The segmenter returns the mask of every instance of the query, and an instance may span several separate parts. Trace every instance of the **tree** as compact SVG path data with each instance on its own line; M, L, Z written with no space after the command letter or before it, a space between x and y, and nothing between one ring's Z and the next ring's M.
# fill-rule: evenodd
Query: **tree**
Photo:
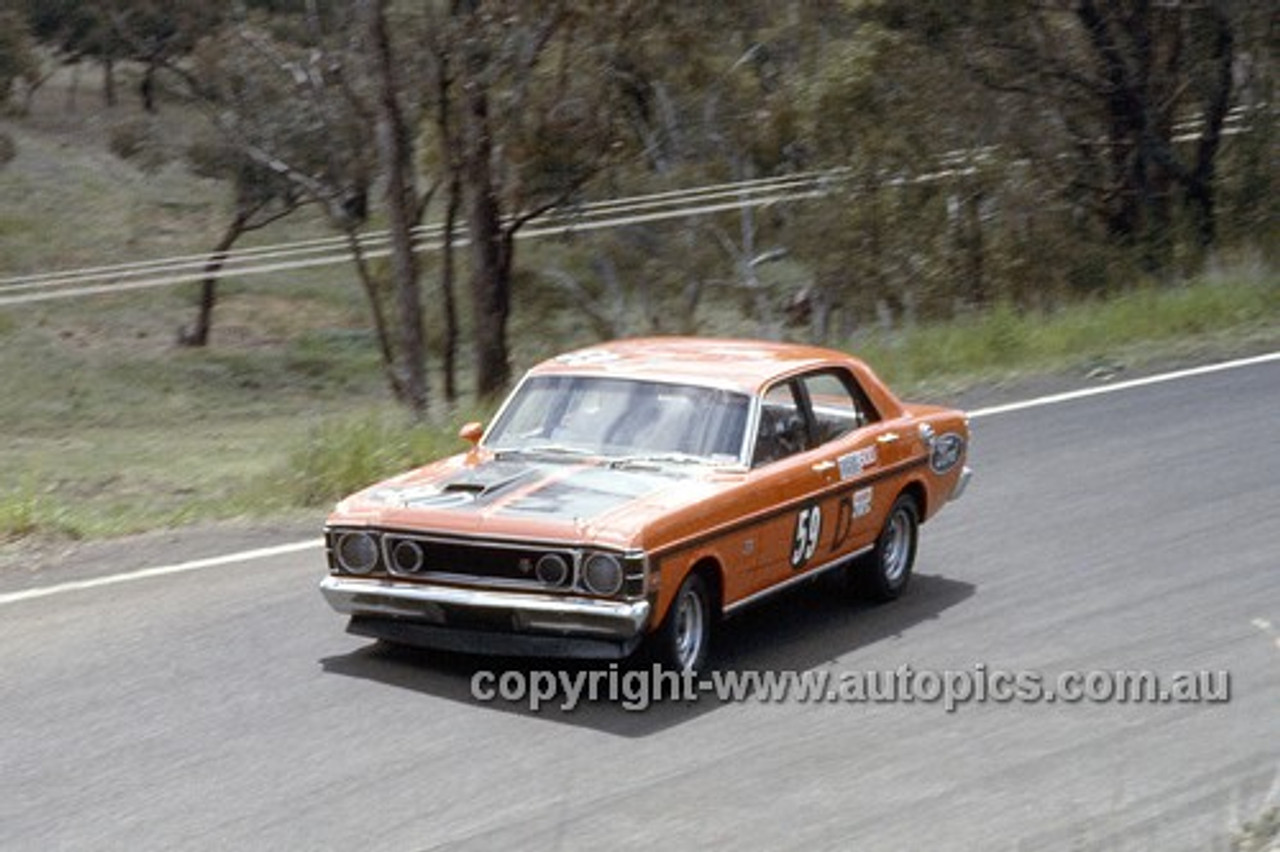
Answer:
M941 43L990 89L1027 99L1025 135L1039 137L1031 151L1047 173L1063 174L1062 193L1087 201L1113 243L1139 249L1149 270L1166 268L1176 235L1174 210L1184 210L1198 245L1212 247L1217 234L1215 188L1225 120L1234 101L1237 46L1251 4L1214 0L1202 2L1152 2L1145 0L1064 0L1031 6L991 0L980 4L960 4L944 11L937 3L922 4L928 11L905 21L919 30L927 20Z
M243 235L263 228L291 214L308 200L294 182L256 161L237 145L228 143L224 137L194 145L187 154L194 170L203 176L230 181L234 194L232 215L226 229L216 243L205 265L198 311L194 324L179 331L179 344L192 347L205 347L209 343L217 297L217 277L231 249Z
M0 8L0 108L6 107L11 96L14 84L19 80L25 80L28 86L32 86L39 75L39 62L32 48L31 37L25 21L18 13Z
M530 221L573 198L615 156L617 110L614 55L645 4L619 4L608 15L587 0L527 3L510 0L473 0L445 5L428 2L423 6L437 35L428 44L436 70L438 108L431 129L442 183L459 192L461 217L466 221L470 267L469 288L477 390L482 397L499 392L510 380L507 328L511 309L516 236Z
M372 112L376 117L376 147L385 183L384 202L391 242L391 267L400 334L401 397L418 416L426 415L428 394L422 306L413 232L420 218L416 184L414 146L411 127L412 118L404 106L397 73L397 63L388 29L384 0L357 0L356 21L362 32L369 74L374 92Z
M419 414L425 411L425 395L412 390L414 373L425 367L400 350L392 332L394 316L358 232L368 218L368 193L377 168L372 114L362 90L363 78L356 69L360 55L334 47L334 42L346 46L345 40L331 39L331 33L345 31L353 21L335 19L330 28L314 17L299 29L310 44L282 41L249 19L223 29L199 45L191 69L165 66L183 82L189 95L203 108L227 146L236 153L233 162L252 164L251 173L268 173L295 187L290 197L318 204L336 230L344 235L359 280L366 295L383 369L394 397Z
M200 38L218 29L226 13L218 3L192 3L181 0L111 0L100 5L100 13L106 16L125 57L143 64L143 75L139 85L139 95L146 112L156 111L156 73L190 53Z
M75 64L87 59L94 59L101 65L103 73L103 98L108 107L117 104L115 69L117 63L127 56L127 48L112 23L110 9L102 4L83 0L24 0L26 14L31 31L36 40L50 47L60 55L64 64Z

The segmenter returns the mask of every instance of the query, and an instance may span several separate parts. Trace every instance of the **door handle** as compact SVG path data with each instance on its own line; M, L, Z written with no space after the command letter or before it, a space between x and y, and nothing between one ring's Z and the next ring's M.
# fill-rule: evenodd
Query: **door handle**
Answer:
M823 460L813 464L811 469L815 472L824 473L836 467L836 463L831 460Z
M895 442L899 440L899 435L895 432L885 432L877 437L877 442L881 444L887 444Z

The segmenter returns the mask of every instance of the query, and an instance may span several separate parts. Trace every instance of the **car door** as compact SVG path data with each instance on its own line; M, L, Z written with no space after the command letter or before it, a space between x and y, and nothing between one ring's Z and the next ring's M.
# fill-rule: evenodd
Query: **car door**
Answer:
M887 462L884 439L885 431L876 413L852 375L840 368L829 368L802 375L798 380L804 406L811 420L814 437L811 466L823 476L822 499L817 503L827 532L818 542L818 567L840 560L872 543L878 531L873 522L873 501L877 498L878 479Z
M870 515L872 491L855 488L857 480L872 472L878 460L877 431L869 426L875 416L850 375L835 369L823 369L786 379L767 389L762 399L753 458L755 486L773 494L775 508L757 527L753 547L758 550L753 575L749 580L748 593L766 588L840 560L871 541L876 533L862 520Z

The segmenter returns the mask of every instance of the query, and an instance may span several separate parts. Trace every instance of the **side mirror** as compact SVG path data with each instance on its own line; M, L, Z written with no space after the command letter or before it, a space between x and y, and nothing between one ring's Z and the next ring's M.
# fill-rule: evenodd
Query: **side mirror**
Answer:
M472 445L473 450L484 435L484 425L480 422L469 422L462 426L458 434L460 438Z

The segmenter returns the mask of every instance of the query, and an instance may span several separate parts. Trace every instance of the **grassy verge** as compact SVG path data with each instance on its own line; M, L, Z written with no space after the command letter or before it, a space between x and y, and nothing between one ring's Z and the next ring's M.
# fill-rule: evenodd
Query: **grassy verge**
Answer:
M1106 369L1133 362L1194 353L1206 349L1230 350L1233 344L1280 342L1280 280L1262 273L1237 273L1210 277L1175 288L1139 290L1108 299L1070 305L1051 314L1021 313L1004 304L979 317L851 341L848 348L866 358L895 389L925 393L943 387L1017 375L1066 369Z
M1271 807L1253 821L1245 824L1231 839L1231 852L1272 852L1280 848L1280 807Z
M280 496L288 503L304 506L323 505L389 475L459 451L465 446L457 436L457 428L452 422L446 427L425 427L406 424L401 416L389 412L379 415L356 417L322 423L291 449L284 467L267 482L260 483L256 491ZM468 418L452 418L459 420L458 426Z

